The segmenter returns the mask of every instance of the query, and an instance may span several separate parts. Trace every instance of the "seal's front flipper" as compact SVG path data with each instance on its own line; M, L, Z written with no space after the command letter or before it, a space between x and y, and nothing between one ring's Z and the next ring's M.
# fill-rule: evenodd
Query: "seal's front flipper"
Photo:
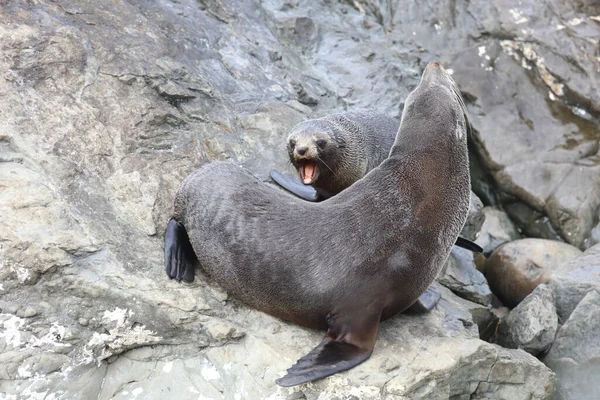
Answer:
M460 237L458 237L455 243L456 246L469 250L476 253L481 253L484 251L483 250L480 246L473 242L467 239Z
M308 185L302 184L300 180L291 176L280 172L273 169L269 172L271 177L275 182L288 191L306 200L315 202L318 201L318 195L315 189Z
M411 305L405 312L411 314L422 314L427 313L433 310L438 303L441 298L440 292L433 287L430 286L419 298L416 302Z
M197 259L193 250L184 226L171 217L167 225L164 241L164 260L167 275L172 279L183 280L189 282L194 281L194 269Z
M369 358L373 351L381 314L381 310L370 315L360 315L361 311L353 310L353 314L349 309L346 315L341 317L328 316L329 330L319 345L299 360L288 370L286 375L275 382L279 385L285 387L289 387L323 378L354 367Z

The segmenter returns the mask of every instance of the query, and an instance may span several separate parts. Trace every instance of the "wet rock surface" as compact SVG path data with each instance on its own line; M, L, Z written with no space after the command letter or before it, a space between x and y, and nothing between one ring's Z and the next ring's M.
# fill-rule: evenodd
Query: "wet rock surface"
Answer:
M131 398L136 396L194 398L302 398L354 396L358 398L547 398L553 390L553 374L533 357L520 350L508 350L480 341L471 308L443 287L443 301L430 316L397 316L382 325L375 354L363 367L296 389L278 389L273 383L293 361L313 346L321 335L248 309L200 275L191 286L168 281L162 269L162 235L179 182L196 167L213 160L231 160L264 178L271 167L293 173L283 146L286 134L297 122L352 107L372 108L398 118L406 95L415 87L426 62L437 59L450 69L466 97L474 129L473 145L504 206L525 210L523 228L542 226L540 237L556 235L581 248L592 246L599 221L598 118L600 112L597 76L598 6L591 2L446 1L398 6L385 2L194 1L4 1L0 20L0 210L4 221L0 234L0 391L5 398Z

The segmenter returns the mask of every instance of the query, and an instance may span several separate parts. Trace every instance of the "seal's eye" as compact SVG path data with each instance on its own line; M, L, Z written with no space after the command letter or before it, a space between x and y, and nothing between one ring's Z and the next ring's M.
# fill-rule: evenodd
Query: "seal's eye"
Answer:
M289 144L290 148L293 149L294 149L295 145L296 145L296 141L294 139L290 139Z
M317 146L322 149L325 147L326 143L327 142L323 139L318 139L316 142Z

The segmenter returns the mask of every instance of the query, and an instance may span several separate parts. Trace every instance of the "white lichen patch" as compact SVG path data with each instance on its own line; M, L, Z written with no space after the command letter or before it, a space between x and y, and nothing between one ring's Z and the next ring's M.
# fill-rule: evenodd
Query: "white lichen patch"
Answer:
M582 19L578 18L574 18L570 20L569 19L568 24L572 26L576 26L582 23L583 21Z
M142 392L143 394L143 388L137 388L132 390L132 394L134 397L134 398L141 394Z
M201 374L204 379L208 381L212 380L216 380L220 378L220 374L219 373L215 367L211 365L206 365L208 366L203 367L201 371Z
M600 16L589 16L589 19L599 22L600 22Z
M30 337L28 345L27 343L27 348L40 347L47 345L59 347L67 347L71 345L63 343L62 342L66 335L66 328L60 325L55 321L50 328L48 333L40 338L34 337Z
M117 308L111 311L105 311L102 317L102 322L109 333L102 333L94 332L90 340L82 350L80 358L82 364L88 364L95 361L99 362L115 354L118 354L130 348L137 347L145 345L158 343L163 338L156 335L153 331L146 329L145 325L139 325L133 326L134 324L130 319L134 313L130 310Z
M173 362L171 361L170 361L166 363L165 364L162 369L163 372L168 373L172 370L173 366Z
M117 327L123 326L127 317L131 317L134 313L130 310L117 307L112 311L106 310L102 317L102 322L105 323L113 321L117 323Z
M548 95L549 95L550 100L555 101L557 98L552 91L549 91Z
M20 365L17 371L18 375L23 378L28 378L32 376L31 368L31 364L27 363Z
M25 326L25 319L20 318L16 316L9 314L0 314L0 317L5 317L5 316L9 317L2 322L2 330L0 330L0 340L6 341L7 346L11 346L14 348L20 347L23 343L21 337L21 333L19 329Z
M544 63L544 59L537 54L530 43L507 40L500 41L500 43L505 53L519 62L520 61L523 68L530 70L535 66L540 76L545 83L556 96L564 96L564 85L561 83L549 72ZM515 50L519 50L524 56L521 60Z
M479 46L478 49L478 56L481 57L486 53L486 47L484 46Z
M566 28L566 26L560 24L556 26L557 31L558 30L561 30Z
M523 16L522 11L521 11L517 9L509 9L509 12L512 16L514 20L515 24L522 24L528 21L528 19L527 18Z

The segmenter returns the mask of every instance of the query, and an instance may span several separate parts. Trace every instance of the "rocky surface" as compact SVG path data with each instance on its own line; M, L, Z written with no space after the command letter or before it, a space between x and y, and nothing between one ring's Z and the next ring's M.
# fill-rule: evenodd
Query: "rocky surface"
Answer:
M594 290L600 293L600 245L595 245L570 263L565 264L559 267L554 273L551 279L550 283L554 288L556 300L556 305L559 316L563 322L569 319L569 317L579 303L589 292Z
M485 270L487 280L492 291L505 305L512 308L516 306L540 284L548 282L554 271L576 259L583 253L574 246L565 243L543 239L527 238L506 243L497 248L487 260Z
M600 373L600 319L600 293L596 291L590 291L579 303L566 322L559 330L556 339L544 361L549 366L558 374L558 387L554 398L566 400L574 399L592 399L600 397L600 384L598 384L598 377Z
M459 248L455 246L452 250L449 258L444 268L443 272L437 279L437 281L448 288L461 297L483 305L491 305L492 297L492 293L482 273L476 269L473 253L469 250Z
M483 208L484 221L481 227L481 230L475 241L479 245L483 248L483 252L485 255L489 255L498 247L504 243L519 239L521 236L514 224L505 212L492 207L488 206Z
M262 178L270 168L291 172L283 144L287 130L302 120L352 107L373 108L398 118L405 97L416 84L425 63L436 58L450 69L466 97L475 131L472 145L492 188L500 189L499 196L481 196L486 203L501 202L526 233L562 238L583 249L597 241L599 192L598 137L599 94L597 76L598 6L589 1L459 1L421 2L399 8L393 2L167 0L141 1L4 0L0 17L0 211L4 219L0 235L0 390L4 398L118 398L147 397L214 398L315 398L326 395L384 398L546 398L553 389L552 373L532 357L519 350L506 350L479 340L469 308L446 291L444 299L461 305L442 304L429 317L400 316L384 323L375 355L361 368L296 390L275 388L272 381L317 341L320 335L247 309L202 276L191 286L167 281L162 270L162 235L179 181L199 165L216 159L240 163Z
M499 326L496 343L508 348L519 348L524 350L533 355L537 355L548 350L554 341L558 326L558 320L552 288L544 284L540 285L507 315L502 321Z

